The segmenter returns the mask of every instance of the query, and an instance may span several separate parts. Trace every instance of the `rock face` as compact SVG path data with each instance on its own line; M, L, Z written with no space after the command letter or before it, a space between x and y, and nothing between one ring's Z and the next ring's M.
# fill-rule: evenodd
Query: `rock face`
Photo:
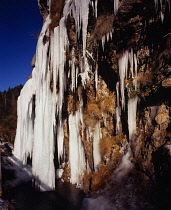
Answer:
M156 186L157 192L154 196L160 197L162 205L166 205L164 197L166 191L159 187L165 177L169 181L170 171L170 138L171 134L170 117L170 86L171 64L170 37L171 17L169 0L162 2L150 0L124 0L120 1L88 0L77 1L71 0L66 2L62 0L43 1L39 0L40 9L44 19L44 25L40 34L32 78L26 83L19 100L19 116L15 147L15 155L26 164L28 155L32 158L33 172L38 188L45 190L54 189L54 169L63 169L62 179L78 185L87 192L95 192L105 187L107 183L119 182L127 177L134 177L136 185L141 179L143 191L153 190ZM41 156L44 156L44 167L39 166L42 161ZM22 106L29 107L24 111ZM160 196L161 190L164 195ZM26 93L29 93L26 100ZM20 129L21 125L25 128ZM171 190L170 186L167 190Z

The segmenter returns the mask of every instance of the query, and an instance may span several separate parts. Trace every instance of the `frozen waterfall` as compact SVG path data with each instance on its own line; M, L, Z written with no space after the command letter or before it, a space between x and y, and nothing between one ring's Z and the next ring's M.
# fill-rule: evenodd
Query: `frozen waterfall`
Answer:
M63 170L65 166L65 139L64 118L63 114L66 110L65 101L66 92L68 88L72 95L77 94L79 101L79 106L75 110L71 110L65 118L69 135L68 152L69 159L67 163L70 171L70 182L81 187L84 174L86 170L91 172L91 170L98 171L101 158L99 147L99 142L102 137L101 124L99 120L93 128L84 125L83 115L84 113L83 95L77 91L78 85L78 80L80 79L83 90L92 75L94 75L95 85L96 91L98 86L98 65L96 61L92 64L88 61L90 56L92 60L91 54L87 52L87 31L90 5L96 18L98 1L80 0L67 0L63 9L63 14L58 26L54 28L53 32L50 32L49 27L51 22L50 15L46 18L38 40L36 54L36 60L35 67L32 73L32 78L28 80L21 92L18 102L18 113L17 132L15 142L14 155L26 165L28 156L32 161L32 165L33 181L37 189L42 191L53 190L55 187L55 170L59 169ZM126 106L128 110L128 127L130 140L136 129L136 113L138 97L132 97L129 93L129 88L126 84L127 79L136 91L137 87L136 79L137 75L137 54L130 49L124 51L118 62L119 66L119 78L116 89L117 100L116 115L116 133L120 134L122 131L121 115ZM69 15L74 18L75 24L76 37L81 43L79 54L79 61L76 66L76 49L72 46L71 55L68 64L68 68L66 71L67 54L69 50L69 41L66 22ZM92 145L92 162L93 167L90 167L86 156L82 138L84 130L86 133L86 142L91 137ZM112 30L102 38L103 48L105 47L105 41L109 42L112 38L114 30ZM119 0L114 0L114 12L116 16L119 5ZM58 168L55 168L54 158L58 160ZM93 72L93 65L96 67ZM49 1L49 9L51 2ZM126 98L126 92L128 93Z
M64 149L64 136L62 116L64 98L67 82L67 77L71 75L72 81L72 91L75 91L77 84L77 77L82 76L83 87L88 78L88 74L91 69L87 61L86 54L86 43L89 8L90 0L67 0L63 10L63 16L59 22L59 26L54 29L50 36L49 25L51 22L50 16L47 17L39 37L37 46L35 67L32 73L32 78L28 80L21 92L18 102L18 113L17 132L15 141L14 154L25 165L29 156L32 160L32 166L33 180L36 188L42 191L53 190L55 187L55 170L54 161L55 145L57 145L58 161L60 166L62 164ZM85 154L79 133L80 126L83 126L82 120L82 112L80 108L80 111L70 114L68 118L69 133L70 143L69 141L70 153L71 183L76 184L74 183L80 184L80 178L86 168ZM74 65L74 47L72 51L72 62L69 73L65 72L66 53L68 46L68 38L65 22L69 14L75 18L77 39L82 34L82 62L80 62L81 73ZM100 136L97 129L94 134L94 152L98 151L98 143ZM95 1L94 8L94 15L97 16L97 1ZM95 165L99 163L99 159L95 154ZM44 37L50 37L46 43L44 41ZM50 9L51 2L50 0L48 3Z

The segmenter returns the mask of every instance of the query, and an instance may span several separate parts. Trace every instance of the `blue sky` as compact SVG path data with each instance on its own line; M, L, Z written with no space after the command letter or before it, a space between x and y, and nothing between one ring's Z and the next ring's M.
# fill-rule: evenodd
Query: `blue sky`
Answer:
M32 70L31 64L30 64L36 50L37 38L42 26L42 19L37 4L37 0L0 0L0 61L0 91L6 90L10 87L11 88L17 85L24 84L26 81Z

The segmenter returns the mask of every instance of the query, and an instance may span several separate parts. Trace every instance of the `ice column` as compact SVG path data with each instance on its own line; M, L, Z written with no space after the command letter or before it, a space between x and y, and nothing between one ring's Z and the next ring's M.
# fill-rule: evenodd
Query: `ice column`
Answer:
M49 57L48 59L49 42L43 43L44 36L48 36L48 29L50 21L49 17L47 17L46 21L43 27L37 44L36 61L34 74L32 75L35 80L36 94L36 106L35 113L36 113L34 129L34 142L32 164L32 168L33 174L35 181L35 186L42 191L55 189L55 182L54 159L54 127L56 123L55 119L56 107L56 102L54 99L53 94L50 88L51 74L49 68Z
M91 69L86 56L86 44L89 9L90 0L68 0L64 6L63 15L58 25L50 35L49 32L49 25L51 21L49 16L47 17L40 34L37 46L35 68L32 74L32 78L27 82L22 91L18 103L18 122L14 153L23 163L26 163L28 155L32 158L32 165L33 177L35 182L35 186L42 191L47 190L53 190L55 186L54 152L55 138L57 135L58 159L63 158L63 146L64 136L63 129L62 114L64 99L64 95L67 83L67 76L65 70L66 53L68 46L68 37L65 22L69 14L74 17L76 25L76 30L78 37L82 34L82 56L80 64L81 74L74 66L75 58L73 53L72 66L70 69L70 73L72 80L71 85L72 91L75 91L77 84L77 78L79 74L82 78L82 82L84 86L88 78L88 74ZM80 129L83 124L81 107L76 113L69 116L70 157L71 177L71 183L79 183L81 175L85 169L85 157L80 135ZM94 12L97 17L97 0L95 0ZM98 128L96 133L95 131L95 141L99 139ZM45 42L44 38L48 38L50 39ZM49 8L51 4L50 0L48 2Z
M117 100L116 115L116 133L119 134L121 130L120 126L121 120L121 109L119 99L120 101L119 92L119 82L117 82L116 87Z
M36 54L36 61L34 70L32 73L32 79L28 80L21 92L20 97L18 101L18 124L17 133L15 141L14 155L25 164L28 156L32 157L32 169L34 182L36 187L42 191L47 190L51 190L55 188L55 182L54 159L54 129L55 124L56 102L52 92L50 89L51 74L49 68L49 57L48 59L49 42L43 43L44 36L48 36L48 30L50 21L49 17L47 17L39 37Z
M128 63L128 59L129 53L127 49L119 60L118 63L119 61L119 69L120 85L121 94L122 110L125 106L125 79L127 79Z
M120 82L121 101L122 105L122 109L125 109L125 89L127 89L128 95L128 122L129 138L131 139L133 134L136 130L136 117L137 105L138 97L136 96L137 86L137 57L133 50L131 49L130 51L126 50L123 54L122 56L119 60L119 79L120 79L119 83L117 83L116 87L117 93L117 106L116 110L117 124L117 131L118 133L121 112L119 102L120 98L119 93L119 85Z
M98 166L101 160L100 150L99 146L99 142L102 137L101 129L100 126L100 122L98 122L98 123L95 127L95 129L93 133L93 153L94 167L95 171L98 171L99 167Z
M80 132L82 124L81 122L82 120L82 114L81 109L74 114L70 114L69 119L69 157L71 174L70 181L73 184L81 185L81 179L84 172L86 168L85 155L83 145L81 139Z
M118 11L119 5L119 0L114 0L114 14L116 15Z
M34 98L35 90L34 83L33 79L29 79L21 91L17 104L17 111L18 115L17 128L16 135L14 147L14 155L25 164L26 164L27 160L27 156L32 157L32 153L34 136Z
M128 125L129 135L129 139L131 140L133 135L136 131L136 119L137 105L138 97L133 97L135 98L130 98L128 101Z

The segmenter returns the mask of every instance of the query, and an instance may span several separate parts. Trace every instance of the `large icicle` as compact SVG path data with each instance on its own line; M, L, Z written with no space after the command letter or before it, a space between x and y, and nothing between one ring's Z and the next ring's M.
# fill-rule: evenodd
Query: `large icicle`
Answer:
M82 32L83 50L83 57L85 57L86 53L86 46L87 30L88 22L89 8L90 0L68 0L64 9L64 17L67 17L69 13L72 14L75 20L77 34L79 39L79 37L81 32ZM96 7L97 9L97 6Z
M114 0L114 14L116 15L118 11L119 5L119 0Z
M74 114L70 114L69 119L69 149L70 147L69 154L70 167L71 173L70 182L73 184L81 185L82 177L83 174L86 168L85 154L84 151L83 145L81 139L80 132L82 124L81 122L82 120L82 116L81 109Z
M136 119L137 105L138 97L133 97L135 98L130 98L128 101L128 125L129 135L129 139L131 140L133 135L136 131Z
M129 54L128 50L126 50L123 55L119 60L119 70L120 82L121 96L122 108L126 107L125 106L125 79L127 79L128 65L128 59Z
M129 52L127 49L119 59L118 63L119 65L119 69L120 87L121 97L122 109L126 108L125 107L125 80L132 78L136 90L137 84L136 85L137 69L137 57L135 53L134 55L132 48Z
M154 0L155 6L157 11L158 10L158 6L160 3L161 10L163 5L163 4L167 2L170 8L170 0Z
M120 125L121 121L121 109L119 99L120 101L119 90L119 82L117 82L116 87L117 100L116 115L116 134L119 134L121 131Z
M101 160L100 150L99 146L99 142L102 137L102 135L100 127L100 121L96 126L94 131L93 134L93 153L94 167L95 171L98 171L99 169L99 167L98 167Z
M169 7L170 10L170 0L159 0L161 1L157 0L154 0L156 11L159 9L159 3L160 5L160 15L162 23L164 20L163 6L164 4L168 3Z
M92 127L87 128L87 137L88 135L91 139L93 143L93 158L94 170L97 171L99 170L99 166L101 159L99 144L100 140L102 137L101 129L100 126L100 122L98 122L96 126L94 127L96 128L90 128Z
M29 79L21 91L20 95L18 99L17 108L18 117L17 126L16 137L14 146L15 150L14 151L14 155L25 164L26 164L27 160L27 157L32 157L32 153L34 136L34 102L35 86L33 79Z
M34 130L35 128L34 137L33 158L32 163L32 167L33 175L35 179L35 186L41 190L51 190L55 188L55 181L54 158L54 136L55 114L56 110L54 98L52 93L50 89L50 83L51 77L49 69L49 64L48 66L49 61L47 56L49 47L49 42L43 44L43 40L44 36L48 36L48 29L50 20L48 16L47 19L42 29L38 42L37 46L36 59L36 63L35 65L36 71L34 71L33 77L36 82L36 108L35 113L36 111L35 123Z
M131 96L131 92L128 91L133 91L132 88L135 91L137 91L137 55L133 52L132 48L130 51L126 50L120 58L118 62L119 62L119 76L120 80L118 84L117 82L116 88L117 92L117 103L116 114L117 120L116 124L117 132L118 134L119 129L120 117L121 113L119 99L120 101L119 90L119 84L120 82L121 101L122 105L122 109L126 108L125 107L125 90L127 87L128 95L128 122L129 138L131 141L132 137L132 136L136 130L136 114L138 97L136 96ZM128 83L126 86L125 81L126 79ZM131 89L129 90L129 84L131 87Z
M53 130L55 123L55 113L56 109L53 95L50 89L50 83L51 77L48 64L49 62L47 55L48 54L49 42L43 44L44 36L48 36L48 29L50 21L49 17L47 17L38 40L36 56L35 70L32 73L32 79L27 82L22 91L21 98L18 103L19 103L19 110L22 106L22 113L20 117L20 110L18 113L19 120L18 121L18 133L16 136L15 144L14 153L18 159L25 163L28 156L32 156L32 166L33 178L35 181L35 186L41 190L51 190L55 188L55 182L54 159L54 130ZM35 117L33 120L27 113L28 109L30 111L32 106L35 106ZM20 129L23 124L26 119L27 121L26 125L30 127L34 125L34 133L32 129ZM27 95L32 98L35 93L35 105L29 101L27 99ZM34 90L32 90L31 85L34 86ZM26 104L23 106L24 102ZM23 141L25 142L23 146ZM31 97L30 94L30 90L31 92ZM27 115L27 118L24 116ZM17 150L20 148L20 151ZM28 141L27 143L24 141Z

